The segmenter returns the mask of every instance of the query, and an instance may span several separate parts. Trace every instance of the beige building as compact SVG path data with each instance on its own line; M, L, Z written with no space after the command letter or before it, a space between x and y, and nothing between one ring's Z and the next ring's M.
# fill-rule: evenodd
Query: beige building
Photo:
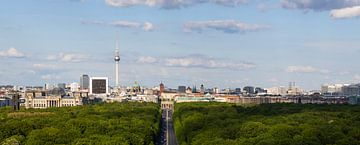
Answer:
M25 106L27 109L30 108L44 108L55 107L59 107L76 106L83 105L82 100L82 94L78 95L69 96L53 95L48 95L44 92L36 91L29 91L25 93Z

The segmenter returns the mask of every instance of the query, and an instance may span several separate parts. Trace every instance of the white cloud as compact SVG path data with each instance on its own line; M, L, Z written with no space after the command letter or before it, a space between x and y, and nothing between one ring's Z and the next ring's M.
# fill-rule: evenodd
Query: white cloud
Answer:
M229 6L237 6L245 4L249 0L105 0L105 3L108 5L115 7L128 7L136 5L144 5L152 7L159 7L167 9L176 9L190 6L200 4L209 3L213 3L218 5Z
M126 28L139 29L143 29L145 31L151 31L155 28L153 24L149 22L144 22L144 23L129 21L119 20L117 21L110 22L96 21L82 21L83 24L88 24L103 25L117 27Z
M151 31L154 30L154 25L152 23L146 22L145 22L143 26L143 30L147 31Z
M171 67L175 67L196 68L201 68L216 69L220 69L241 70L248 70L256 67L255 66L255 65L251 63L243 62L238 62L221 59L208 57L209 56L199 55L189 55L191 56L177 57L173 57L162 59L158 59L151 57L140 57L137 62L146 63L155 63L166 66Z
M356 74L358 75L355 75L354 77L356 81L360 81L360 75Z
M353 6L355 7L351 7L339 9L335 9L330 12L330 16L335 19L351 18L355 17L359 17L360 15L360 6Z
M311 66L288 66L286 70L287 72L294 73L322 73L326 74L331 72L330 71L325 69L321 69L315 68Z
M47 75L42 75L41 78L45 80L59 80L61 77L55 74L45 74Z
M21 58L25 57L25 54L22 52L21 52L15 48L11 47L13 48L9 48L8 50L0 51L0 57L6 57L17 58Z
M113 21L115 22L111 22L110 25L117 27L134 28L138 28L141 27L141 24L137 22L125 21Z
M200 33L206 29L211 29L221 31L227 33L243 33L247 32L256 31L269 28L271 27L264 25L253 24L249 24L234 20L213 20L211 21L202 21L188 22L183 25L183 30L186 32L190 32L195 31Z
M33 64L33 68L38 69L55 69L55 66L53 65L47 64L35 63L37 64Z
M317 11L323 11L342 8L355 6L360 5L360 0L282 0L281 5L283 8L292 9L310 10Z
M157 62L157 59L153 57L149 56L145 56L143 57L139 57L137 61L139 63L153 63Z
M87 55L82 54L68 53L60 53L57 55L49 55L47 58L47 60L56 60L64 62L81 62L85 61L89 59L89 56Z

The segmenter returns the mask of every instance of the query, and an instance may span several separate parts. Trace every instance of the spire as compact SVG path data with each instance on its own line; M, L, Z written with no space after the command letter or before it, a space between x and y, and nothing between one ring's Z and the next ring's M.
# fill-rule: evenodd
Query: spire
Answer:
M116 43L116 51L119 51L119 43L117 38Z

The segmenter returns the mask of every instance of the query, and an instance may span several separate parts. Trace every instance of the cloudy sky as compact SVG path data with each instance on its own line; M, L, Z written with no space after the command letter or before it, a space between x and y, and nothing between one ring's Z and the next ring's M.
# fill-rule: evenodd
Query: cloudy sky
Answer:
M0 7L0 84L31 85L41 85L45 83L78 82L80 74L88 74L92 76L108 76L114 85L114 68L113 55L116 39L119 39L121 58L121 85L132 85L134 81L138 81L142 85L151 87L157 85L162 81L169 87L184 85L190 86L203 84L207 87L241 87L248 85L264 87L281 86L287 86L288 82L295 82L300 86L308 90L319 89L321 84L328 83L353 83L360 82L360 0L25 0L2 0Z

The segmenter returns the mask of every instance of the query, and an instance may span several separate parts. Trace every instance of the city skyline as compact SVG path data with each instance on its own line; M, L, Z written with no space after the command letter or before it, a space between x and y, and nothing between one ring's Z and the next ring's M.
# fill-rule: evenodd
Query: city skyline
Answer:
M57 1L49 0L35 1L5 0L0 8L0 84L31 85L42 85L46 83L78 82L81 75L86 74L93 76L104 76L109 77L109 82L113 87L115 83L114 52L116 40L118 38L121 58L120 65L120 85L132 85L135 80L146 86L154 86L163 81L167 86L175 88L179 85L205 84L209 87L234 88L250 85L262 87L287 86L288 82L296 82L300 86L308 90L319 89L322 84L331 83L360 83L360 69L357 64L360 52L359 29L360 0L331 0L327 2L316 1L290 0L249 1L245 0L183 1L137 0L133 1L123 0L71 0Z

